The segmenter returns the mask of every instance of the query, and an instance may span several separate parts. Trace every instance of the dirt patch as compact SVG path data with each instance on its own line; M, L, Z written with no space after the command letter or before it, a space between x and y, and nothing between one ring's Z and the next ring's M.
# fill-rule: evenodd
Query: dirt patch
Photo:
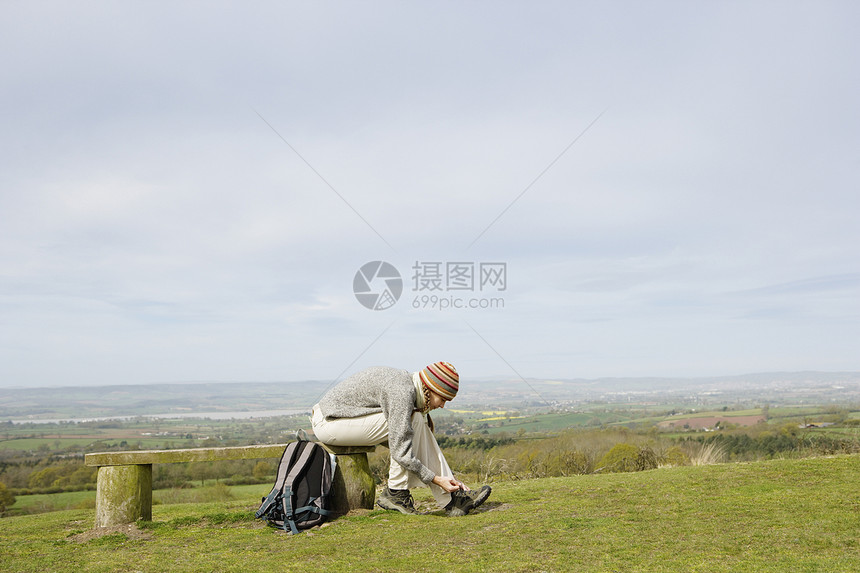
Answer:
M508 503L496 502L492 502L488 501L483 504L473 512L478 513L493 511L501 511L506 510L514 506Z
M119 526L95 528L69 536L69 540L76 543L83 543L109 535L123 534L130 540L149 540L153 538L152 531L143 530L139 529L136 524L129 524Z

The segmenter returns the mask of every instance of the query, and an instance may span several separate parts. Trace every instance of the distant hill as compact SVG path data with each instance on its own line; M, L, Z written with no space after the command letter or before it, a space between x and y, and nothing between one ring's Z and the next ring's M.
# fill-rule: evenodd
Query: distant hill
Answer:
M504 408L527 408L570 407L578 403L600 402L615 403L691 401L709 399L713 401L778 401L798 403L860 402L860 372L777 372L702 378L673 378L525 379L508 376L465 380L458 397L458 406L471 404ZM289 382L215 382L75 387L0 389L0 421L30 419L76 419L100 417L190 413L247 412L311 407L331 385L332 381L293 381Z
M695 397L718 396L732 400L783 401L792 400L824 402L837 401L843 402L860 401L860 372L826 372L804 371L800 372L780 372L693 378L645 377L631 378L565 379L524 379L512 377L478 380L462 387L458 399L480 403L488 398L497 401L505 397L510 404L536 405L558 402L613 402L690 400Z
M0 421L14 419L83 418L205 412L237 412L302 408L313 404L327 386L327 382L304 381L300 382L282 382L180 383L168 384L18 389L0 389Z

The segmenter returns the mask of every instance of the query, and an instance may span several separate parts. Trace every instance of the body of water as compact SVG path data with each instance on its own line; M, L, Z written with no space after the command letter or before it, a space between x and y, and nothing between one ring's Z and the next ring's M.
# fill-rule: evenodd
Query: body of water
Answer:
M9 420L15 424L27 424L74 423L117 420L125 421L137 418L174 419L202 419L206 418L214 420L245 419L273 417L300 414L305 413L309 415L312 407L277 410L248 411L230 412L191 412L114 416L56 419L27 419Z

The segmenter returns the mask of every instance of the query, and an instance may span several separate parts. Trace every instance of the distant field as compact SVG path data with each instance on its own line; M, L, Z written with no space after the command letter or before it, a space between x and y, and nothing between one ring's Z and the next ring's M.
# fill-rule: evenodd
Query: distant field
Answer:
M813 433L833 434L841 436L852 436L860 438L860 427L827 427L825 428L817 428L806 431Z
M759 408L754 409L736 410L707 410L696 412L683 414L683 416L687 418L708 417L744 417L761 415L763 411Z
M0 440L0 450L5 449L11 450L28 451L38 449L41 445L45 444L54 449L59 444L58 448L66 448L70 446L86 447L96 442L100 442L106 445L118 445L124 440L131 444L137 445L139 441L142 448L154 448L162 446L169 440L162 439L150 438L129 439L121 438L101 438L97 439L89 438L47 438L27 438L11 440ZM177 448L182 444L183 440L177 439L173 441Z
M503 432L514 433L521 429L527 432L558 431L571 427L582 426L593 420L607 419L612 415L601 413L566 413L554 414L545 414L500 420L493 423L504 422L504 425L492 426L485 429L490 433L496 433Z
M772 417L781 417L798 416L815 415L819 414L823 409L819 406L790 406L788 407L784 406L782 407L773 407L769 409L769 415Z
M657 424L660 429L673 429L688 428L692 430L698 430L715 427L717 423L722 422L734 424L741 426L751 426L766 420L763 415L730 416L722 415L719 416L674 417L663 421Z

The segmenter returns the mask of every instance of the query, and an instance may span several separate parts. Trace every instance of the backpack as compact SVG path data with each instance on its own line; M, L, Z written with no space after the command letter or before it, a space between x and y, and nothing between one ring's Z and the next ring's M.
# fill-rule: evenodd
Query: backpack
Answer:
M321 524L331 515L329 498L334 470L331 456L317 443L304 440L300 437L298 441L288 444L280 459L276 481L270 493L262 499L261 507L255 512L255 518L266 519L269 525L280 528L291 534L296 534L302 529L307 529Z

